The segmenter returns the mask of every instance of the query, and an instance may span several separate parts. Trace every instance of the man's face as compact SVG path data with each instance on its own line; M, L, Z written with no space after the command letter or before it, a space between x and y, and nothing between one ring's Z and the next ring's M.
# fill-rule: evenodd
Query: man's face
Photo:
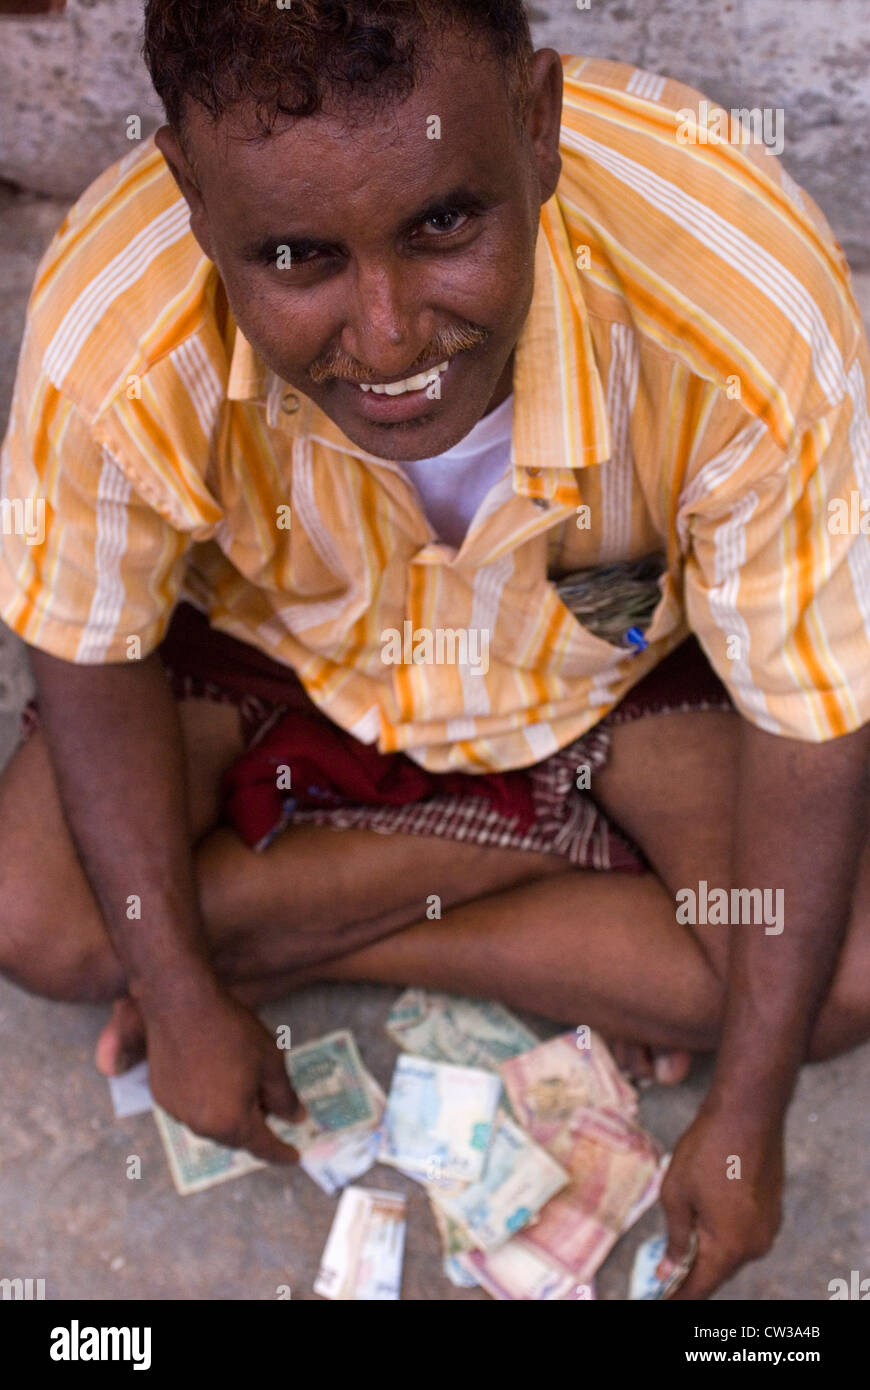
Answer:
M185 139L195 164L196 182L168 127L157 138L191 206L191 230L220 271L233 315L246 337L274 372L315 402L357 446L380 458L408 461L433 456L453 446L511 390L513 352L531 303L540 206L555 190L560 168L561 63L552 49L536 54L534 102L525 136L517 131L502 71L459 37L446 40L430 72L407 100L352 124L338 111L286 122L264 141L249 141L250 113L239 107L214 126L199 107L189 102ZM425 373L425 386L398 393L364 392L359 385L395 385ZM433 371L447 361L449 366L433 385Z

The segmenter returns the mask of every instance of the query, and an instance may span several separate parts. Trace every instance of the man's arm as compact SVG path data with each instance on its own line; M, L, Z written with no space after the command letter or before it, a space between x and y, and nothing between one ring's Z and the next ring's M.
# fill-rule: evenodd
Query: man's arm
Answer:
M292 1161L296 1150L280 1142L264 1121L267 1113L294 1119L298 1105L274 1040L260 1022L221 988L212 969L195 886L182 737L175 705L157 656L126 665L78 666L32 650L31 657L40 700L41 716L67 822L127 980L127 989L142 1013L147 1035L151 1089L158 1103L197 1132L250 1151L269 1161ZM141 901L141 918L128 918L128 899L134 896Z
M693 1269L677 1298L705 1298L744 1262L767 1252L780 1223L784 1118L819 1010L830 986L848 922L859 861L868 826L867 764L870 753L870 726L826 743L812 744L771 735L742 720L734 845L732 888L783 889L784 928L780 934L767 934L763 925L732 925L727 997L722 1036L712 1085L696 1120L679 1142L662 1190L670 1237L667 1255L676 1260L684 1251L692 1225L697 1227L700 1249ZM727 1170L732 1155L740 1158L740 1178L728 1177Z

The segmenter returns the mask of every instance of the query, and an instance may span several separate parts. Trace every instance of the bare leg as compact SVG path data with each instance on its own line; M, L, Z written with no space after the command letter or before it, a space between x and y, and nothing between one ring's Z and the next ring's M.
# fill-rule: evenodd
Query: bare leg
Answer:
M611 761L599 777L595 792L604 806L643 847L657 873L639 879L621 875L567 873L454 907L440 922L418 921L412 927L349 953L241 986L250 1001L277 996L310 980L356 980L452 989L495 997L570 1024L589 1023L614 1036L665 1047L711 1048L717 1039L728 948L728 927L681 928L675 921L674 892L705 878L712 884L730 882L729 848L737 715L702 713L647 718L615 730ZM824 1059L870 1038L870 842L863 853L850 926L835 978L812 1038L810 1059Z
M255 855L228 829L211 830L218 815L220 775L242 749L236 710L203 701L188 701L179 706L187 754L188 788L204 917L212 938L217 966L228 982L268 976L286 964L329 958L413 922L425 909L425 892L439 893L445 909L477 895L560 870L553 857L359 831L338 833L301 827L283 837L266 855ZM22 987L55 999L110 1000L124 994L127 985L64 822L45 739L38 732L13 758L0 780L0 971ZM110 1028L98 1047L100 1069L114 1071L126 1061L125 1051L142 1049L128 1028L125 1037ZM419 850L424 847L428 887L424 890L419 875Z
M572 1024L585 1021L607 1032L662 1046L712 1047L717 1036L726 929L698 929L697 937L674 922L674 888L699 880L726 882L735 715L698 714L646 719L616 730L612 762L599 776L595 794L646 849L657 874L640 877L565 872L562 861L427 839L310 829L290 831L264 855L254 856L226 829L205 835L196 851L203 908L220 975L252 1003L310 979L365 979L438 986L501 998ZM0 967L27 987L62 998L113 998L124 992L123 978L66 835L44 753L27 748L0 782L0 824L17 826L17 836L4 837L0 885L18 887L19 910L0 924ZM867 1034L867 971L859 987L850 979L846 1009L835 988L820 1026L823 1049L834 1050ZM213 727L198 741L208 749L209 775L191 771L192 804L200 787L200 829L215 812L217 775L237 751L238 729L227 727L222 741ZM868 914L857 911L846 954L866 965ZM442 921L420 920L430 893L442 897ZM210 721L233 713L210 706Z
M260 945L248 954L247 976L234 972L238 981L266 998L306 979L358 979L482 993L571 1024L588 1023L612 1036L663 1047L710 1048L717 1037L722 987L716 959L700 939L675 921L674 889L702 877L726 882L728 870L735 716L707 713L651 718L615 729L610 763L597 777L594 792L601 803L644 847L658 873L641 876L564 871L473 900L447 910L441 921L422 920L352 951L326 953L319 931L300 954L301 939L287 935L285 907L280 942L285 966L271 958L269 979L258 973ZM429 842L404 841L420 902L438 889L428 873ZM230 883L243 877L237 853L235 871L228 872L221 895L224 911L239 918ZM228 925L210 915L219 949ZM364 879L357 876L357 901L367 902ZM223 865L229 871L234 846L225 843ZM283 847L289 861L294 853L291 835ZM279 883L286 881L276 859L272 866ZM203 880L203 902L210 892Z

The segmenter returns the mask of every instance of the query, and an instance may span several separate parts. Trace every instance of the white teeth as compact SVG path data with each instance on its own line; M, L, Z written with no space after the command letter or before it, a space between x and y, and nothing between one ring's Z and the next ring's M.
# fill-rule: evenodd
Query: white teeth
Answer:
M390 396L396 396L410 392L424 389L432 379L435 372L443 374L447 371L449 363L445 362L424 373L400 382L384 385L370 385L360 384L360 389L365 392L371 391L377 394L384 394Z

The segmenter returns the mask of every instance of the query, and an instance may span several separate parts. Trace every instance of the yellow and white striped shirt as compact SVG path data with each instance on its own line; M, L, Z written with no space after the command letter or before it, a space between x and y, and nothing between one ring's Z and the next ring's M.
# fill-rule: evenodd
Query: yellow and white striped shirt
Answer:
M843 735L870 719L870 540L857 523L870 503L870 360L844 257L819 209L761 145L678 140L686 108L701 112L698 92L624 64L566 56L560 186L541 212L532 307L517 347L511 469L484 500L459 550L438 542L402 469L359 450L315 404L273 376L235 327L217 271L190 234L187 208L152 140L102 175L73 207L41 262L30 304L8 435L1 457L0 615L27 643L75 663L123 662L139 636L143 657L159 643L180 596L207 610L213 624L295 668L315 702L338 724L385 751L404 750L431 771L508 769L535 763L588 729L693 629L744 717L764 729L811 742ZM588 633L555 594L554 576L661 549L668 559L646 651L636 655ZM491 641L486 675L452 664L384 664L383 631L485 629ZM13 524L27 501L44 509L43 543ZM830 524L829 501L851 504L852 528ZM290 530L277 523L289 505Z

